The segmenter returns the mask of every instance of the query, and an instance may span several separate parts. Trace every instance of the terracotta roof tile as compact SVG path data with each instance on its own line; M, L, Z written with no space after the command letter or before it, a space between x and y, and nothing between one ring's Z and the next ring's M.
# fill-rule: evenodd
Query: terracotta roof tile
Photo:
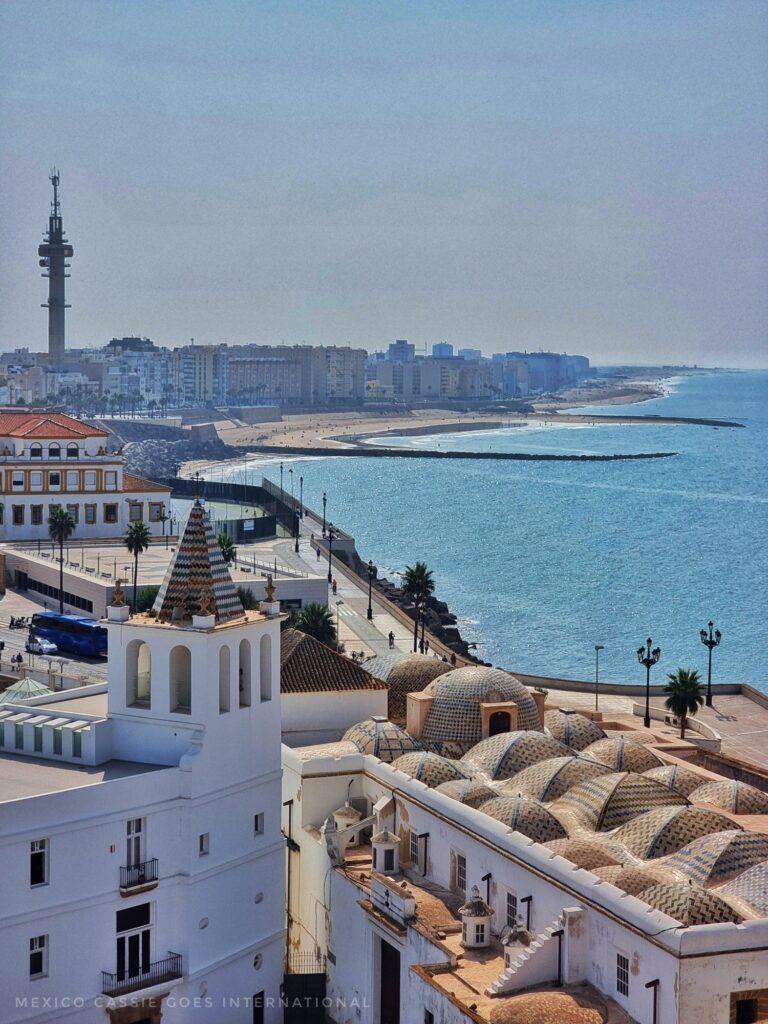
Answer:
M0 436L26 438L50 439L98 437L110 437L109 432L69 416L57 413L37 413L0 410Z
M171 488L165 485L151 481L145 478L134 476L127 473L123 473L123 492L165 492L170 493Z
M287 629L281 633L281 693L323 692L367 690L387 690L387 684L375 678L355 663L314 638L295 629Z

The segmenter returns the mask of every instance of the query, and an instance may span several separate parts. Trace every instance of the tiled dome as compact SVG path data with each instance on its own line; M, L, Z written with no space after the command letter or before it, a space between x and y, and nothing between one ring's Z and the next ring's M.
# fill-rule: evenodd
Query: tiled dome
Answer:
M686 882L672 882L653 886L643 891L642 901L679 922L685 927L706 924L729 922L738 923L743 918L718 895Z
M434 788L445 782L465 778L464 774L455 762L434 753L425 751L419 752L414 751L398 758L392 763L392 767L422 782L430 788Z
M660 865L626 866L615 866L597 867L594 871L595 875L630 895L637 896L651 887L674 880Z
M590 839L562 838L544 844L554 853L566 859L578 867L591 871L601 866L622 866L622 862L611 851L608 844L602 844Z
M402 729L382 716L375 716L351 727L343 736L343 741L351 741L361 753L373 755L390 764L405 753L422 750L420 744Z
M480 779L458 779L443 783L436 787L436 791L443 793L458 801L471 807L476 807L500 794L497 788Z
M744 830L733 829L701 837L691 842L665 860L665 865L671 869L679 870L702 885L723 883L760 862L768 860L768 835Z
M408 655L396 663L389 672L386 680L389 688L388 711L390 717L399 720L405 720L407 712L407 697L409 693L423 691L431 681L453 670L452 666L440 659L416 653Z
M697 807L683 806L655 808L637 817L614 833L611 838L621 843L633 854L644 861L673 853L699 837L722 831L733 827L733 822L724 815Z
M591 744L605 737L605 733L599 725L587 717L571 710L553 709L546 712L544 723L546 730L556 739L575 750L582 750Z
M768 860L759 862L741 873L718 889L718 893L731 900L737 901L756 916L763 917L768 917Z
M568 754L567 748L551 737L541 732L521 731L502 733L488 737L475 745L462 757L461 761L474 766L493 779L507 779L531 765L541 761Z
M641 814L656 807L683 805L687 803L685 798L657 782L644 776L628 772L611 773L578 785L571 789L552 805L552 809L561 821L568 823L569 829L584 829L592 831L606 831L619 827Z
M507 794L519 793L546 802L557 799L574 786L593 778L610 773L610 768L593 761L572 754L572 756L552 757L525 768L503 783L503 788Z
M614 771L626 771L642 773L652 768L663 764L662 760L654 753L638 742L634 742L623 736L617 737L607 737L591 744L583 750L583 756L593 759L606 765Z
M369 674L382 681L387 682L389 675L395 666L408 657L407 653L394 649L382 654L371 656L361 663L362 666Z
M698 803L706 803L736 814L768 814L768 794L746 783L735 780L723 780L704 783L691 792L690 797L691 801Z
M540 843L565 837L565 831L557 819L540 802L521 796L507 797L501 796L492 799L480 805L479 810L512 829L519 832Z
M434 680L425 688L425 692L434 695L434 701L426 716L421 738L425 746L443 753L461 755L482 739L481 703L514 701L517 706L517 727L523 730L540 730L541 726L537 706L529 691L518 679L501 669L478 666L468 666L454 669Z
M680 793L685 797L689 797L692 791L702 784L702 776L691 769L678 764L653 767L642 774L657 781Z

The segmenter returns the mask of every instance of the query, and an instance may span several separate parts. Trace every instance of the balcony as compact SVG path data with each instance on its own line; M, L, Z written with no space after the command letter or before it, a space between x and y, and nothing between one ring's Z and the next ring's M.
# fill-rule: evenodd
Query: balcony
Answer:
M113 972L102 971L102 995L112 998L160 985L182 978L182 958L181 954L169 952L165 958L149 964L145 970L131 974L127 971Z
M157 857L128 867L120 867L120 889L122 894L132 893L137 889L154 888L158 882L158 862Z

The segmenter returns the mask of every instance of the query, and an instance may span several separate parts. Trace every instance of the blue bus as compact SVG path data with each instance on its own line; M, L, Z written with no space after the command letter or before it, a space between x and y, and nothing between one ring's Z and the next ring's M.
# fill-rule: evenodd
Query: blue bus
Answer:
M107 657L107 630L96 621L83 617L47 611L33 614L30 628L30 636L41 637L55 643L59 651L94 658Z

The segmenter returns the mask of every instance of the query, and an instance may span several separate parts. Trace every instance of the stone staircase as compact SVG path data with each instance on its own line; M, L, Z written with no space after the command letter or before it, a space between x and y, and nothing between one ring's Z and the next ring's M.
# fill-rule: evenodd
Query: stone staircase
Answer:
M486 996L499 997L524 988L557 980L558 974L559 945L557 933L564 929L564 914L560 914L553 922L534 938L527 947L521 946L502 973L486 990Z

